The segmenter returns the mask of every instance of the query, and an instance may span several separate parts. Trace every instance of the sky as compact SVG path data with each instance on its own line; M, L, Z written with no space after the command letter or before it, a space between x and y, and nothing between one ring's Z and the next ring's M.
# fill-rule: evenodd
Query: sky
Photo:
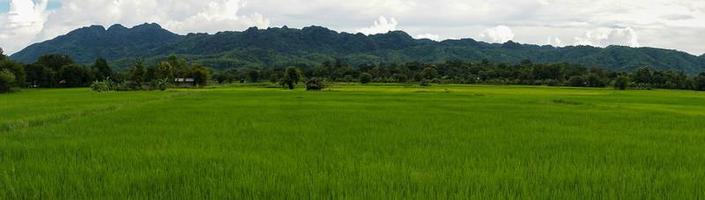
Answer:
M521 43L561 46L586 45L602 47L613 45L675 49L698 55L705 53L705 0L432 0L203 0L0 0L0 47L7 53L14 53L33 43L47 40L84 26L122 24L128 27L145 23L158 23L168 30L181 34L197 32L241 31L253 26L261 28L285 26L299 28L312 25L324 26L338 31L369 34L385 33L394 30L402 30L417 38L437 40L468 38L489 42L503 43L510 40Z

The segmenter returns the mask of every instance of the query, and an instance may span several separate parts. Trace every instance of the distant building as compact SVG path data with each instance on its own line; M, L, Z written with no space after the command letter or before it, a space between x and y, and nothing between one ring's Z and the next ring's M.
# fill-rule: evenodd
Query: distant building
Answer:
M174 82L176 87L191 87L195 86L195 80L192 78L175 78Z

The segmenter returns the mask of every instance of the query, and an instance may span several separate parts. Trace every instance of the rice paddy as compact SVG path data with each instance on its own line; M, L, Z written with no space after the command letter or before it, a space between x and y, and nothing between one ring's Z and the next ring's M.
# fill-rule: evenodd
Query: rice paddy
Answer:
M539 87L437 85L425 88L401 85L338 85L324 91L314 92L245 86L154 92L125 92L95 93L87 89L62 89L32 90L0 95L0 199L442 199L705 199L705 123L705 93L667 90L640 91Z

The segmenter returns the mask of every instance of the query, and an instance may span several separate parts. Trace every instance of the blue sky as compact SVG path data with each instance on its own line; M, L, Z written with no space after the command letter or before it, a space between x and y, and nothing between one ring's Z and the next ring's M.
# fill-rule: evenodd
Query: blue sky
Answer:
M427 38L437 40L467 38L500 43L510 40L522 43L559 46L588 45L601 47L613 45L675 49L698 55L705 53L705 0L353 0L120 0L49 0L45 9L41 5L48 0L0 0L0 47L7 52L15 52L33 43L47 40L84 26L122 24L128 27L148 22L158 23L168 30L181 34L197 32L241 31L253 26L262 28L286 26L298 28L311 25L325 26L338 31L369 34L382 33L392 30L402 30L417 38ZM15 15L8 15L9 9L14 9ZM15 2L14 8L10 8L10 2Z

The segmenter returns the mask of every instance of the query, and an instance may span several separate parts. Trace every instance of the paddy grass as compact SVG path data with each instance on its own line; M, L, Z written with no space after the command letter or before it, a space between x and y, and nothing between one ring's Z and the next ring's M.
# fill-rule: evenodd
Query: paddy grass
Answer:
M0 199L345 199L547 199L705 199L705 123L705 93L666 90L644 91L534 87L437 85L429 88L398 85L340 85L323 92L290 91L249 86L155 92L96 93L84 89L29 90L18 93L0 95Z

